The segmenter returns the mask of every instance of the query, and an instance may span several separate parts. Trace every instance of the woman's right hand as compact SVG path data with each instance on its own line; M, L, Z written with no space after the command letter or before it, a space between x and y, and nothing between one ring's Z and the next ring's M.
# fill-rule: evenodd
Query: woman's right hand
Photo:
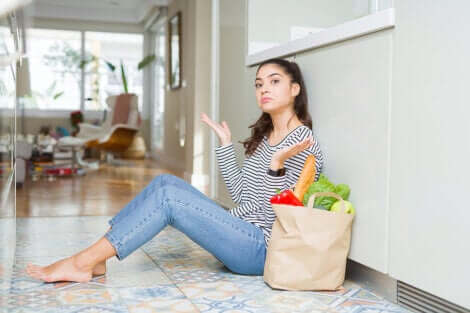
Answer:
M222 146L229 145L231 142L231 133L226 121L224 121L220 124L215 122L208 117L205 113L201 113L201 121L205 123L211 127L215 132L219 138L220 142Z

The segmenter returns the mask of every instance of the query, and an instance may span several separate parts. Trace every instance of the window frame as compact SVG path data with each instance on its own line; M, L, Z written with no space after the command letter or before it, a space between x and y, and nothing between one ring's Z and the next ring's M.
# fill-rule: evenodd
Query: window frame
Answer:
M68 118L73 111L80 110L87 118L94 119L98 119L103 118L104 110L85 110L85 103L86 99L85 94L85 87L86 69L81 67L80 101L80 107L72 110L68 109L36 109L16 108L22 111L22 115L26 117L35 117L44 118L48 117L59 118ZM111 33L134 34L140 35L144 38L143 30L138 28L128 31L124 30L121 25L107 25L110 27L97 27L83 28L73 27L73 25L68 25L58 26L54 23L50 25L39 22L40 23L35 23L35 27L31 27L31 29L56 30L61 31L73 31L80 32L81 46L81 53L82 59L85 53L86 32L104 32ZM145 45L144 39L142 38L143 42L142 49L142 56ZM0 108L0 113L8 109ZM146 92L143 84L143 88L142 95Z

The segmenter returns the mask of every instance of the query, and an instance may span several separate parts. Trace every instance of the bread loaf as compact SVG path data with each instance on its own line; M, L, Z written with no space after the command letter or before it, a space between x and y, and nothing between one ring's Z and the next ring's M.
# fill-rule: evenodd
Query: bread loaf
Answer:
M294 191L295 196L301 201L303 201L304 194L308 190L309 186L313 183L316 175L315 156L310 154L305 161L303 169L295 186Z

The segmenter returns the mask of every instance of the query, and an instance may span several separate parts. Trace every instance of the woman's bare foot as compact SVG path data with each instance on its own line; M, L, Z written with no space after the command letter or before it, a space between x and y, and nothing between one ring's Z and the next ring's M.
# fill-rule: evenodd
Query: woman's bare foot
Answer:
M93 268L92 275L95 276L100 276L105 274L106 272L106 261L102 261L104 262L99 263Z
M91 280L92 276L93 270L92 266L83 264L83 262L79 262L76 256L73 256L54 263L48 266L40 266L29 264L26 269L27 273L32 277L47 282L66 281L83 282L87 282Z
M85 282L90 281L94 273L103 275L106 270L106 261L107 259L116 255L116 251L110 242L105 237L101 237L97 242L73 256L59 261L47 266L40 266L28 264L26 271L31 277L48 282L64 281Z

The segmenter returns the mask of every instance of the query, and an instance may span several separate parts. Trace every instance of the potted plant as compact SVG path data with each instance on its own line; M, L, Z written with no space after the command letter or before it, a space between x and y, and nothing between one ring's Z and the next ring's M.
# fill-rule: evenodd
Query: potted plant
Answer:
M116 65L104 59L101 59L93 55L86 60L82 60L80 64L80 68L84 68L88 64L94 62L100 63L100 59L111 72L115 73L116 69ZM121 58L119 66L120 70L120 75L123 88L123 93L129 93L128 85L128 81L125 68ZM143 58L138 64L137 69L141 70L146 67L150 64L155 61L156 57L154 53Z

